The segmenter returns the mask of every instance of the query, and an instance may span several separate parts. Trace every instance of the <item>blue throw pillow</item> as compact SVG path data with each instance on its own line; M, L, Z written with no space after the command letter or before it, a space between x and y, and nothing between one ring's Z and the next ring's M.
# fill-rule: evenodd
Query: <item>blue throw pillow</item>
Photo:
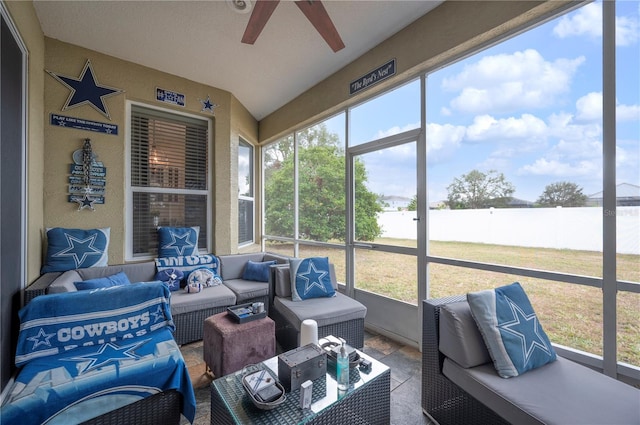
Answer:
M157 272L155 277L156 279L166 283L171 291L178 291L181 287L181 282L184 278L184 274L181 270L173 268L167 268Z
M119 273L109 276L98 278L96 278L78 282L74 282L74 284L78 290L87 290L105 288L130 284L130 282L127 276L124 272L119 272Z
M269 278L269 274L270 266L276 264L275 260L263 262L254 262L250 260L245 264L243 272L242 279L247 280L253 281L268 282Z
M198 248L199 226L193 227L162 227L158 228L158 257L190 256L199 254Z
M56 272L62 272L81 268L108 266L108 249L110 237L110 228L90 229L49 228L46 232L47 240L47 250L45 263L41 269L41 273Z
M468 293L467 298L472 314L481 333L499 375L504 378L516 376L556 360L556 354L524 290L519 283L515 283L492 290Z
M330 271L328 257L313 257L302 259L289 259L291 280L292 301L300 301L312 298L331 297L335 296L335 290L332 284Z

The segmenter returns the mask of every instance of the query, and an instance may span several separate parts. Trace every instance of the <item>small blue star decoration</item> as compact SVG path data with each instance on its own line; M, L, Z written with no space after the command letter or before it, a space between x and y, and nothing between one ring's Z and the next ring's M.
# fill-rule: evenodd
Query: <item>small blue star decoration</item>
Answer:
M107 106L103 100L107 97L117 95L123 92L123 90L105 85L99 84L95 76L90 60L87 61L79 77L79 78L72 77L52 72L47 70L46 72L66 87L71 91L61 111L87 104L109 119L111 119Z
M202 107L201 112L210 112L214 115L214 108L218 107L219 105L212 102L209 95L208 95L206 99L207 100L200 99L198 100L202 103Z

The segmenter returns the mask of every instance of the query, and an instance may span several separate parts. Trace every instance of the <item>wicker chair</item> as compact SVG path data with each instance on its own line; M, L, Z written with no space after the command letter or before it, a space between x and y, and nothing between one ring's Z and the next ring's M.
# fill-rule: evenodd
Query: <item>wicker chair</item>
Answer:
M288 295L286 289L290 284L289 265L277 265L271 267L270 280L270 301L269 316L276 322L276 340L285 351L298 347L301 322L306 319L315 319L318 323L318 337L322 338L331 335L344 338L348 344L355 348L361 349L364 345L364 319L366 315L366 307L357 301L337 292L336 298L325 298L294 302L291 302L290 289ZM330 264L332 282L336 282L334 266ZM313 303L313 309L297 309L298 306L303 307L305 302L308 306ZM332 312L332 317L327 317L328 312Z
M448 379L442 372L444 357L439 350L439 310L442 305L466 300L466 295L437 299L423 300L422 370L422 408L424 413L442 425L452 424L469 425L476 424L480 425L491 424L509 424L504 419L478 401Z

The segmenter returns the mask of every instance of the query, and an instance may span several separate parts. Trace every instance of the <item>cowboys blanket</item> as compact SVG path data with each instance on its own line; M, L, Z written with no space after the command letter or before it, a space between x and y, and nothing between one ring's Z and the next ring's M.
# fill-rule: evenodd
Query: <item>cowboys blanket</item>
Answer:
M174 327L169 308L169 291L166 285L158 282L132 284L101 289L38 296L20 311L20 330L16 355L16 365L21 368L0 410L0 424L62 424L82 422L160 392L175 389L183 396L183 415L192 423L195 415L195 397L185 363L172 335Z

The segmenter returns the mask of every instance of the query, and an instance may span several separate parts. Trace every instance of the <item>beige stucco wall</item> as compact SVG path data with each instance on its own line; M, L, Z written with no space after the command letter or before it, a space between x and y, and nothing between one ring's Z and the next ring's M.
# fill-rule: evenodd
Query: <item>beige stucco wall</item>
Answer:
M41 230L44 222L43 195L43 176L44 156L43 119L44 78L43 74L45 45L43 33L31 2L13 2L5 2L6 8L28 52L28 81L27 88L28 92L27 119L27 200L26 223L27 236L26 278L26 284L32 281L39 275L42 255Z
M266 117L259 124L260 144L266 143L284 135L294 126L308 124L347 106L361 101L412 77L441 66L498 38L510 34L530 22L539 20L556 10L569 7L578 2L556 0L550 1L456 1L445 2L407 27L369 51L323 81ZM396 59L396 75L353 96L349 95L349 83L394 58Z
M114 264L125 262L126 208L126 101L134 101L171 110L182 111L213 119L213 149L210 155L213 166L213 238L210 251L221 254L237 251L237 231L233 231L237 226L237 188L233 190L233 164L237 164L237 134L246 133L252 140L257 140L257 122L229 92L171 75L53 39L45 38L45 70L78 79L87 60L90 60L98 83L124 90L123 93L105 98L111 121L88 104L61 111L70 92L65 86L49 75L45 74L44 145L44 226L77 227L82 228L111 227L111 242L109 248L109 263ZM105 205L95 205L95 211L84 209L79 211L77 204L68 202L68 170L73 151L81 148L84 138L91 138L93 149L107 169ZM50 113L118 125L118 136L50 125ZM156 87L184 94L186 106L182 107L156 101L155 96ZM199 99L205 99L208 95L217 106L214 110L215 116L208 112L201 112L202 105Z

